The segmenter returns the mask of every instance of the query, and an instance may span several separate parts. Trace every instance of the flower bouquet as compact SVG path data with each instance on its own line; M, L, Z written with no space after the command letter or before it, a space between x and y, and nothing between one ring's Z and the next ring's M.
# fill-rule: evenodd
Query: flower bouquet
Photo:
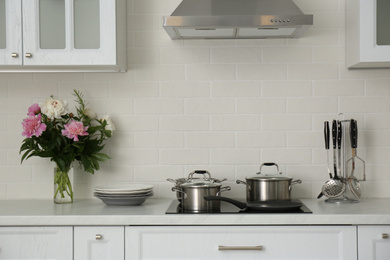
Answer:
M100 169L99 163L110 158L107 154L101 152L104 147L105 140L111 137L112 132L116 129L107 115L101 119L96 119L96 115L92 110L88 108L84 100L81 92L74 90L74 94L78 105L76 108L76 114L68 112L67 107L68 103L64 100L57 99L52 96L43 103L37 104L33 104L28 110L28 117L23 120L23 134L26 138L22 142L20 153L22 153L21 162L33 156L48 158L56 164L54 182L55 186L54 197L54 201L58 203L63 203L64 198L69 197L68 202L73 202L73 191L71 182L68 175L71 166L74 161L78 161L83 167L85 171L94 174L94 171Z

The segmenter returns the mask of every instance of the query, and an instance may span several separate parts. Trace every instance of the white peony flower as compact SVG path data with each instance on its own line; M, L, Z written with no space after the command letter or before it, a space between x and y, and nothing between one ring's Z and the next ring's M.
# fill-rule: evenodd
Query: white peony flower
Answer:
M95 119L97 115L96 114L94 111L89 108L85 108L87 109L84 109L83 113L89 118L91 119Z
M108 130L110 130L112 132L116 130L115 126L112 121L110 117L107 115L106 115L102 117L102 120L106 120L107 124L105 129Z
M61 100L52 98L48 98L44 103L40 103L39 105L41 108L41 112L50 118L59 118L67 113L67 103L65 100Z

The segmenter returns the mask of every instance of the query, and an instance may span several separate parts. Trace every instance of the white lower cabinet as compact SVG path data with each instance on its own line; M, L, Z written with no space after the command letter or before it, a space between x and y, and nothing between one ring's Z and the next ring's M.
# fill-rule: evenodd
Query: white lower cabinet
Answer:
M0 227L0 259L17 259L21 260L30 259L39 260L37 259L66 260L71 260L73 255L73 236L72 227Z
M146 226L142 227L126 227L125 231L126 235L126 260L139 259L263 259L343 259L348 260L357 259L356 226L177 226L173 227L163 226Z
M358 226L358 245L359 251L358 250L359 260L390 260L390 224L385 226Z
M111 226L74 226L74 260L123 260L125 255L124 244L125 246L124 237L124 226L117 226L119 227Z

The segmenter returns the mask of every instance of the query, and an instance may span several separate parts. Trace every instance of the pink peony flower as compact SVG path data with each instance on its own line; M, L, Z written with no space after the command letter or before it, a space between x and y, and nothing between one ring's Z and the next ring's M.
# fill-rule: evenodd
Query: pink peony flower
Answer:
M27 137L29 138L34 135L38 137L42 134L42 132L46 130L46 125L43 123L41 123L41 116L40 114L36 117L35 115L31 115L27 118L24 119L22 123L24 131L23 131L22 135Z
M85 128L83 124L84 123L73 120L64 126L65 128L66 129L61 131L62 135L74 140L75 141L79 141L78 136L85 136L90 134L86 132L88 128L88 126L86 127Z
M36 103L34 104L28 108L28 113L27 115L31 116L32 114L33 116L38 114L42 111L41 110L40 106Z

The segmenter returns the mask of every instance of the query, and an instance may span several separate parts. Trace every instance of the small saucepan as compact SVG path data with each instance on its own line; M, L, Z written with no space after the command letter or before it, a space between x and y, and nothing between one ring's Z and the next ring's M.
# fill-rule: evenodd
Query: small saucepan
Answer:
M248 210L261 211L269 211L273 212L278 211L290 211L299 209L303 205L301 202L295 201L278 200L270 201L266 201L250 202L246 203L229 198L225 197L217 196L206 196L203 198L207 201L224 201L232 204L236 206L244 211Z

